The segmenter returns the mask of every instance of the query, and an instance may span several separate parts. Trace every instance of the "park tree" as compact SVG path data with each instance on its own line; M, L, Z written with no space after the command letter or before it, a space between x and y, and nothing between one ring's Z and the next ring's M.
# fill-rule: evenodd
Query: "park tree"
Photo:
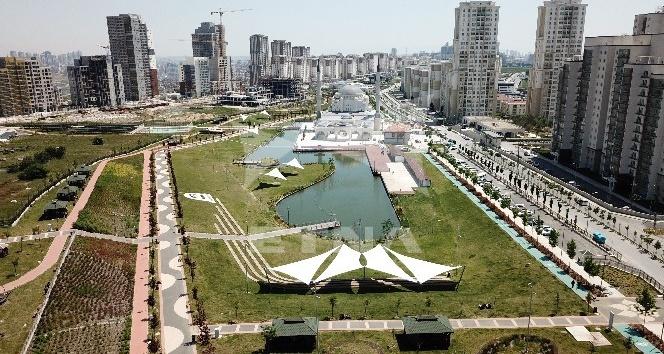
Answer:
M428 315L430 312L430 308L432 304L432 301L430 297L426 297L425 301L425 305L427 313Z
M331 307L331 317L334 318L334 309L337 303L337 299L336 296L333 296L329 298L329 302Z
M558 238L559 236L557 231L556 230L552 230L549 235L549 244L554 247L557 246Z
M271 325L267 325L262 328L262 333L261 333L265 341L265 351L266 353L270 353L270 345L276 336L276 329Z
M104 144L104 140L103 138L98 136L99 137L94 137L92 140L92 144L95 145L102 145Z
M370 303L370 300L369 299L365 299L364 302L364 316L366 320L367 317L367 310Z
M660 241L659 240L655 242L654 247L658 252L662 247L662 245Z
M576 254L576 244L574 240L570 240L567 244L567 248L566 252L568 256L570 259L574 259L574 258Z
M647 287L644 287L641 293L637 298L636 301L638 305L636 308L644 317L644 325L647 316L653 313L657 308L656 304L655 299L652 294Z

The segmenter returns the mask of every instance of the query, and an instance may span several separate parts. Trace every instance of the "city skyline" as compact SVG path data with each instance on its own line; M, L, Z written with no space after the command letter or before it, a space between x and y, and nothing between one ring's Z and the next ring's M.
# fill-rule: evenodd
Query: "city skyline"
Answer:
M396 1L381 2L379 7L376 2L351 3L345 0L333 4L323 3L313 6L305 1L294 0L277 4L260 1L230 1L224 7L224 11L251 7L255 10L224 15L224 24L227 29L228 52L230 56L249 56L249 36L258 33L267 35L270 39L287 39L295 45L309 45L313 55L337 53L358 53L376 51L388 52L394 46L400 55L422 51L437 51L444 43L452 40L454 24L454 8L458 6L458 1L441 2L423 1L407 3ZM80 0L68 0L57 4L35 2L2 4L7 10L0 17L0 30L15 34L0 44L0 54L8 55L10 50L37 52L48 50L57 53L80 49L85 55L104 54L104 50L97 45L107 45L105 16L121 13L135 13L141 16L153 33L156 53L160 56L191 56L190 32L202 22L211 20L218 24L219 16L209 14L219 5L209 1L199 2L185 6L175 1L160 2L158 7L148 1L103 3L91 8ZM527 0L496 0L500 10L498 37L501 49L534 52L538 2ZM644 0L637 3L628 3L615 0L587 0L588 8L585 36L631 34L633 16L638 13L654 12L660 4L655 0ZM353 13L342 13L345 25L339 26L339 17L330 15L352 5ZM33 23L31 31L12 31L26 23ZM77 16L77 26L72 26L71 14L83 13L87 16ZM372 17L377 18L380 26L372 25Z

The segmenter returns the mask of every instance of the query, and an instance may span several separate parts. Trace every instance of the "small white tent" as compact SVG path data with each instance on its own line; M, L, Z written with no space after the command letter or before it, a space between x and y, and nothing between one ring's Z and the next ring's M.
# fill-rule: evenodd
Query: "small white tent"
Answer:
M279 179L284 180L286 180L286 177L280 172L278 168L275 168L273 169L264 175Z
M304 168L297 159L298 158L295 158L290 161L284 164L284 165L289 166L300 169L304 169Z
M438 275L439 275L461 267L458 266L454 267L442 265L402 255L389 249L385 249L392 254L402 263L403 263L414 276L419 283L423 283Z
M367 262L366 268L389 274L408 281L415 282L415 279L402 270L389 256L381 245L376 245L374 248L363 253Z

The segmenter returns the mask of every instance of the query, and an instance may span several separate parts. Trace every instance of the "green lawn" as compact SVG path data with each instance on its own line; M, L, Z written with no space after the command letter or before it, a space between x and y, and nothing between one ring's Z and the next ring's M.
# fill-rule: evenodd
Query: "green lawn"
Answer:
M0 202L0 224L13 220L29 201L54 182L61 179L72 172L78 165L90 163L103 157L124 151L129 151L164 138L159 135L148 135L142 134L132 135L110 134L88 135L39 134L15 138L7 143L0 143ZM48 172L47 177L27 181L19 180L19 173L9 173L6 169L10 166L17 164L22 160L33 156L49 147L65 147L65 152L62 158L49 160L44 166ZM93 137L103 137L104 145L92 145Z
M630 297L635 297L641 294L643 288L647 288L654 294L658 294L657 290L642 279L633 275L608 266L603 266L600 274L601 278L616 288L624 295Z
M54 188L39 199L35 203L23 216L15 226L6 228L0 228L3 233L12 236L29 235L33 233L33 229L40 232L45 232L49 230L49 223L52 230L58 230L61 226L65 219L64 218L45 220L41 219L45 206L52 201L56 199L58 191L66 185L66 183L61 183L60 185ZM69 202L68 209L72 208L74 202Z
M204 113L213 114L219 116L231 116L239 113L240 111L238 108L221 106L207 106L205 107L190 107L189 109L194 112L199 113Z
M399 350L397 340L391 332L321 332L320 337L320 353L344 354L405 353ZM485 344L495 339L514 334L526 334L526 330L458 330L452 336L452 344L448 350L442 351L425 351L425 353L472 354L478 352ZM259 353L264 347L264 340L262 335L257 334L225 336L213 342L217 353ZM548 339L554 342L560 354L571 354L590 353L590 344L577 342L564 328L531 329L531 334ZM626 353L623 343L623 337L618 333L614 331L609 333L601 332L613 345L596 348L595 353L605 354ZM521 353L524 348L511 348L514 350L500 353ZM598 329L589 327L589 331L598 331ZM530 349L532 353L535 345L530 345ZM639 352L633 349L629 353Z
M250 233L273 229L281 224L274 208L274 204L280 196L299 188L331 172L332 165L324 164L308 165L296 175L290 176L277 187L257 189L260 180L269 181L267 177L260 177L269 169L248 167L232 164L233 160L241 158L272 138L277 132L273 130L262 130L258 136L249 136L173 152L172 156L183 212L183 220L188 231L207 232L216 233L214 226L216 209L213 204L189 200L181 194L193 192L208 193L220 199L243 229L249 226Z
M84 209L80 212L79 217L75 224L76 228L87 231L108 234L113 234L125 237L136 237L137 233L140 213L141 190L143 171L143 154L138 154L133 156L120 159L109 162L100 176L89 200Z
M26 241L14 243L8 244L9 250L9 255L0 259L0 284L5 284L17 278L38 265L46 253L53 239L49 238L47 239ZM15 272L14 265L14 261L18 261Z
M394 250L414 257L440 263L466 266L458 291L374 293L368 294L338 293L335 313L345 313L357 318L364 315L364 301L369 299L368 318L392 318L397 312L397 301L401 300L399 314L415 314L427 312L441 313L453 318L517 316L526 316L530 292L529 283L533 282L533 315L546 316L553 313L573 315L585 310L584 302L520 247L433 166L424 160L424 167L432 181L432 187L418 190L416 195L397 198L397 203L404 213L411 232L387 245ZM330 316L329 295L322 295L320 300L307 295L258 294L258 284L250 283L251 295L244 294L245 277L233 260L222 241L194 240L189 251L198 265L196 282L212 323L224 322L233 319L244 321L266 320L278 316L313 315ZM312 247L296 236L292 236L279 243L274 240L260 242L259 247L271 265L278 265L304 258L331 247L331 242L324 240ZM493 302L493 310L478 310L478 303ZM362 277L361 270L339 278ZM378 276L378 273L367 271L367 277ZM238 304L238 316L234 314L235 300ZM458 280L462 272L454 272L453 276ZM431 300L431 306L426 308L427 297ZM270 247L273 251L265 252L266 247ZM307 252L298 251L303 247Z
M0 306L0 339L0 353L19 353L27 337L33 322L32 316L36 313L43 300L45 284L52 279L53 271L49 270L31 282L12 291L6 303Z

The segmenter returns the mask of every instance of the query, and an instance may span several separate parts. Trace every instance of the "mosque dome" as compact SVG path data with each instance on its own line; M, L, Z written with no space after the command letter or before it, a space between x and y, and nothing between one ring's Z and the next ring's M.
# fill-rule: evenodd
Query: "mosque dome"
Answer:
M339 92L341 96L363 96L364 94L362 90L356 85L345 85L345 86L341 88Z

